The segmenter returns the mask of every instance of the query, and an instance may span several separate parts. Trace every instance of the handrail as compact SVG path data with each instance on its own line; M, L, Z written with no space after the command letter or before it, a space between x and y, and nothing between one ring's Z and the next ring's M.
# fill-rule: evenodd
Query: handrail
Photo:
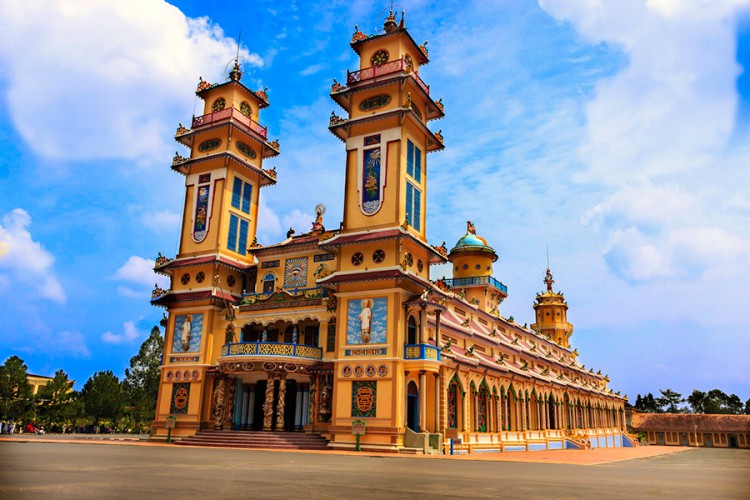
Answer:
M447 278L442 281L450 287L457 287L475 285L485 285L489 284L494 286L507 294L507 286L493 277L491 276L482 276L478 277L452 278Z
M257 133L265 139L267 139L267 127L262 126L249 117L243 114L234 107L231 107L226 109L199 116L193 118L192 125L193 129L230 118L238 121Z
M404 347L404 359L410 360L415 359L441 361L441 354L440 349L429 344L406 344Z
M378 65L351 72L347 70L347 85L358 83L374 78L401 72L408 72L416 81L421 88L429 95L430 91L429 86L425 84L415 71L407 65L403 58Z

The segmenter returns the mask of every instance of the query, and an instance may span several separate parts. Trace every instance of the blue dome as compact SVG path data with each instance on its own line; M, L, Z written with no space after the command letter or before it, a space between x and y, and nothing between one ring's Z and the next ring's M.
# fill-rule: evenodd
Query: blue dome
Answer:
M472 246L483 247L487 246L485 242L481 239L475 235L470 233L465 235L460 239L458 241L455 246L457 247L462 246Z

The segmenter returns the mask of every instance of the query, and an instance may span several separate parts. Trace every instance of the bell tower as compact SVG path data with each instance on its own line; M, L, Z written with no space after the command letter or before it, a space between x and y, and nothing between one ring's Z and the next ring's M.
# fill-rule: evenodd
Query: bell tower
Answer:
M555 282L549 268L547 268L544 281L547 289L542 294L537 294L534 306L536 317L536 323L530 325L532 329L550 337L555 342L563 347L570 348L570 337L573 332L573 327L567 320L567 314L568 306L562 293L553 291L552 286Z

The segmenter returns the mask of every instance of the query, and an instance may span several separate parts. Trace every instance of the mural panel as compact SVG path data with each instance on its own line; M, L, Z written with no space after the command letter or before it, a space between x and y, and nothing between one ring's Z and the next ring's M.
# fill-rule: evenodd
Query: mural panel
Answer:
M172 385L172 394L170 410L170 414L187 414L189 399L190 387L191 383L181 383Z
M194 217L193 239L197 242L202 242L208 234L208 219L209 203L210 185L198 186L198 191Z
M364 159L362 185L360 189L362 198L361 206L362 210L365 215L373 215L378 212L382 204L384 177L381 171L381 148L365 149L362 154Z
M308 261L308 257L287 259L285 265L284 288L302 288L306 287L307 283Z
M388 298L365 298L363 299L348 300L347 332L347 344L351 345L368 344L378 344L386 342L387 322L387 312Z
M357 417L372 418L376 417L377 381L354 381L352 384L352 406L351 417Z
M189 352L198 352L200 348L203 320L203 314L189 314L185 315L176 315L175 321L172 350L173 353Z

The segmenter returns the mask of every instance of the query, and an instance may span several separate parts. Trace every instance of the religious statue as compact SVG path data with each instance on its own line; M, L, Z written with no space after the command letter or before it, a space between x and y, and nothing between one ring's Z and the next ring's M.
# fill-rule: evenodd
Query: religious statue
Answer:
M358 318L361 324L361 339L362 343L369 343L371 336L370 332L371 328L372 311L371 307L371 303L370 299L364 299L361 301L362 307L361 313L360 313Z
M186 315L185 319L182 325L181 332L181 344L183 351L187 352L190 348L191 333L192 323L192 315Z
M331 396L332 388L330 384L330 381L326 379L322 388L320 398L320 409L319 413L320 421L324 422L328 422L330 418L331 414Z
M476 235L476 229L474 223L471 221L467 221L467 233L470 234Z
M236 314L239 310L239 307L229 304L228 304L224 311L225 315L225 318L228 322L226 329L225 343L232 343L236 342Z

